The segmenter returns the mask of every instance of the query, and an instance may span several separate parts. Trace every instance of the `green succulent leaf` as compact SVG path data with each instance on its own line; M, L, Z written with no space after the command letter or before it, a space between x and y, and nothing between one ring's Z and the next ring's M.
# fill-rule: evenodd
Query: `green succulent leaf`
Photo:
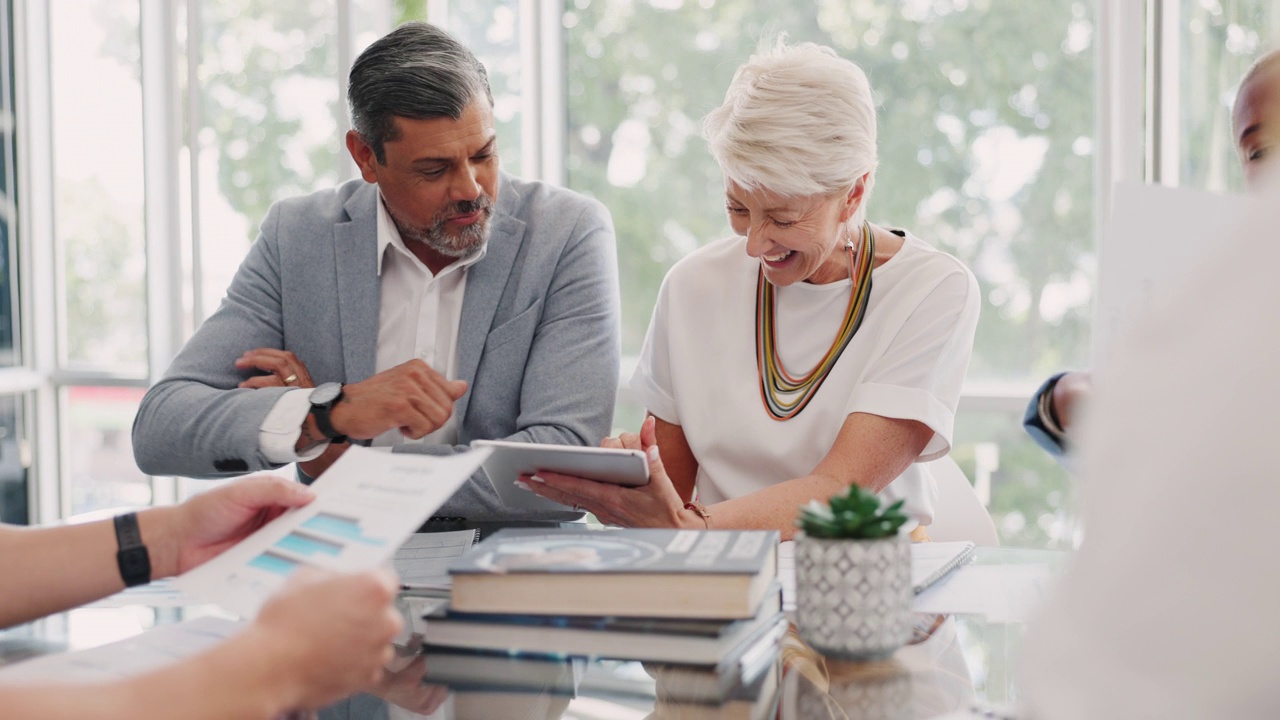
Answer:
M902 499L884 507L878 496L856 485L851 485L845 492L835 495L826 504L813 499L801 508L796 523L808 536L825 539L876 539L895 535L909 518L901 511L905 503Z

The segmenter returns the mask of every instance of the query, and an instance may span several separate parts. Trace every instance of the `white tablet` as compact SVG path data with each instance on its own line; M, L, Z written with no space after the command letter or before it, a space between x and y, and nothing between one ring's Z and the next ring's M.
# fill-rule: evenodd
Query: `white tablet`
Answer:
M514 483L521 476L546 471L581 477L603 482L631 487L648 484L648 460L642 451L634 450L482 440L474 440L471 447L488 447L494 450L482 466L500 499L509 508L563 511L566 506L515 487Z

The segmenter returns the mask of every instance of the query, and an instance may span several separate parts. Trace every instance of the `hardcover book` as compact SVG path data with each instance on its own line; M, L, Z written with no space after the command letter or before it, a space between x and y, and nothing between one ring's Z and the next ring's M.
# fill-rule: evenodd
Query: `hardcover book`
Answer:
M519 657L563 658L568 657L634 660L720 667L727 671L750 658L755 665L757 655L766 662L776 654L776 646L788 627L781 610L780 588L775 583L769 597L764 600L757 615L749 619L718 621L693 620L685 621L669 620L645 621L632 618L559 617L526 615L460 613L441 606L427 615L424 637L426 646L436 652L441 648L461 648L484 651L501 651Z
M740 619L753 617L776 574L779 534L775 531L685 530L657 529L521 531L501 529L451 565L453 610L461 612L537 615L707 619Z

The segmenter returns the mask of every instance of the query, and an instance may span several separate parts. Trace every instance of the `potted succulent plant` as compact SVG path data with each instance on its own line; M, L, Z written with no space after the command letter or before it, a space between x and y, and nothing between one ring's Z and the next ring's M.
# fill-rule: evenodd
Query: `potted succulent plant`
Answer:
M825 504L813 500L801 509L795 546L797 623L800 634L812 647L828 655L853 661L887 657L909 640L912 630L911 556L908 537L898 532L907 520L901 500L884 507L879 497L854 484L847 492L834 496Z

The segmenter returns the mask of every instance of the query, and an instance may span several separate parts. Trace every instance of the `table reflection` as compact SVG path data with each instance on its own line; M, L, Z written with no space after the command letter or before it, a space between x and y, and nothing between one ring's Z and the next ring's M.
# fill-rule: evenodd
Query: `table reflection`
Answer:
M1020 622L992 623L979 616L918 615L913 641L885 662L851 663L825 657L803 642L792 626L773 653L765 653L746 671L619 661L521 657L423 646L422 599L408 596L399 599L409 627L399 640L398 657L375 692L354 697L321 711L318 717L336 720L457 719L467 718L502 719L645 720L649 718L783 718L881 718L896 720L935 717L976 705L1007 705L1016 702L1016 656L1025 628ZM160 608L134 606L82 608L0 632L0 665L54 652L88 648L141 633L156 626L220 613L210 606ZM1010 565L1061 562L1062 554L1033 551L981 548L977 564Z
M804 643L792 627L767 665L747 679L722 670L648 663L512 657L430 648L399 659L395 670L374 694L357 697L321 712L321 718L434 718L500 720L506 718L538 719L575 718L696 719L700 718L898 720L932 718L992 700L1007 700L1009 687L994 693L974 678L990 678L990 667L1003 665L998 648L982 644L981 637L1001 637L979 619L919 615L914 641L885 662L847 662L825 657Z

